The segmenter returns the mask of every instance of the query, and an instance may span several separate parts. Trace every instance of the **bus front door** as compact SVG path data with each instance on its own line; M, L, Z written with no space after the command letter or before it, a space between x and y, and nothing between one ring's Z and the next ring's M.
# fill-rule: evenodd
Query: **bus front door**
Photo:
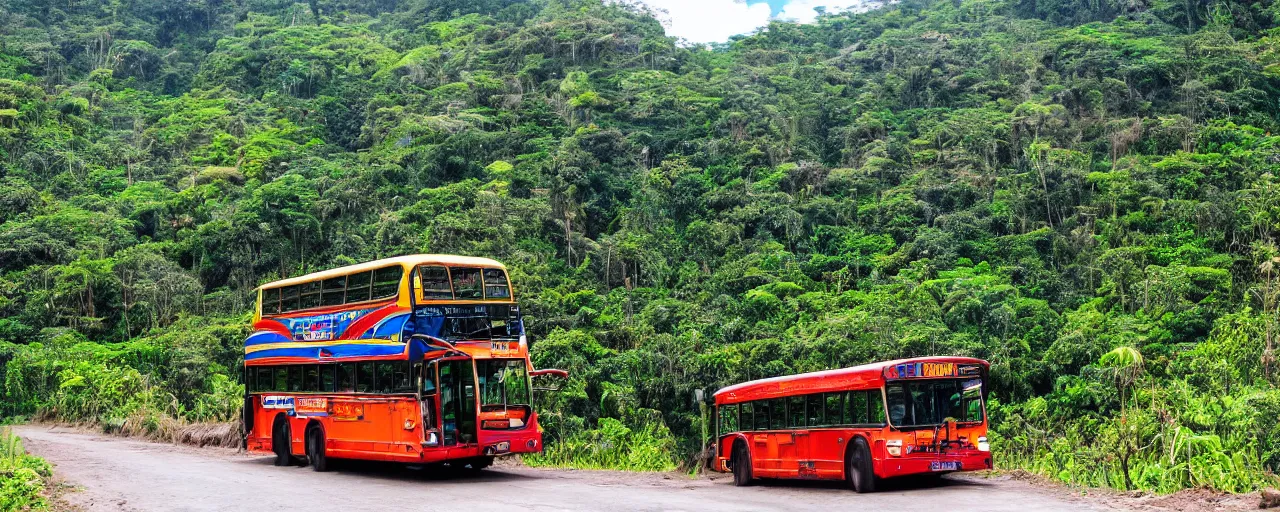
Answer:
M452 360L439 363L439 379L441 403L442 442L443 446L451 446L472 444L476 442L475 375L471 360Z

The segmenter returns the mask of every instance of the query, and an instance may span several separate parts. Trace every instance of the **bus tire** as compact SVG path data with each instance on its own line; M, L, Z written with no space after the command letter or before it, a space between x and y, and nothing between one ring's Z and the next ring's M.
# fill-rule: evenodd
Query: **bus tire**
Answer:
M874 492L876 484L876 477L873 470L869 446L863 437L855 437L851 448L846 457L846 478L851 488L858 493L867 493Z
M732 454L732 472L734 485L739 487L748 486L752 484L754 480L750 455L745 445L742 441L735 442Z
M288 420L282 415L278 415L274 421L272 432L272 448L275 455L274 466L289 466L292 462L292 457L290 445L290 439L291 435Z
M325 437L323 428L317 424L313 424L307 427L306 444L306 453L308 461L313 470L317 472L325 472L329 469L327 456L325 452Z
M476 475L493 464L494 457L488 456L481 456L458 461L455 466L460 474L467 475Z

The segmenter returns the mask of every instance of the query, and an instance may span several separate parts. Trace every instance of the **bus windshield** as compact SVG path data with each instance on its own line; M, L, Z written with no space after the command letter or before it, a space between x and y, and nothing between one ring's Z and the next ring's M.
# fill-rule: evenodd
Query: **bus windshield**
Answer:
M981 423L984 416L981 379L972 378L964 379L924 380L916 381L894 382L886 386L887 403L890 424L899 428L926 426L931 427L953 420L959 423Z
M481 399L481 410L487 412L501 410L511 406L530 406L530 384L525 361L521 359L478 359L476 363Z
M518 341L522 333L521 313L518 306L506 304L482 304L478 305L439 305L421 306L416 310L416 314L422 321L419 332L451 342L496 341Z

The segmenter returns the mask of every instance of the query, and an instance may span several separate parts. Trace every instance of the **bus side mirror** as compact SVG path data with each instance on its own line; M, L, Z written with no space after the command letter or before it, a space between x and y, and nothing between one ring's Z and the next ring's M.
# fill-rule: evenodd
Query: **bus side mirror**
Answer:
M534 384L533 389L537 391L543 391L552 392L559 391L562 382L568 378L568 372L564 370L554 369L545 369L541 370L536 370L529 372L530 378L536 382L540 378L544 382L549 379L556 379L556 383L540 385Z

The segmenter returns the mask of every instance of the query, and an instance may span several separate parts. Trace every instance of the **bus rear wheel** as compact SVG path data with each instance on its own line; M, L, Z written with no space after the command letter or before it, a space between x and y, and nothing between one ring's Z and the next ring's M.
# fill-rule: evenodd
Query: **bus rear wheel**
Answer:
M454 464L455 467L460 473L468 475L475 475L492 465L495 457L489 456L482 456L461 460Z
M272 447L275 455L274 466L289 466L292 462L292 458L290 444L291 433L288 421L282 417L277 417L272 430Z
M313 425L308 428L306 438L306 448L308 461L313 470L319 472L324 472L328 470L328 460L325 451L325 438L323 429L317 425Z
M749 453L745 446L739 442L734 445L732 456L732 472L735 486L750 486L753 482L752 467Z
M869 447L864 439L860 437L855 437L852 448L846 458L846 477L849 484L855 492L860 493L875 492L876 477L873 470Z

